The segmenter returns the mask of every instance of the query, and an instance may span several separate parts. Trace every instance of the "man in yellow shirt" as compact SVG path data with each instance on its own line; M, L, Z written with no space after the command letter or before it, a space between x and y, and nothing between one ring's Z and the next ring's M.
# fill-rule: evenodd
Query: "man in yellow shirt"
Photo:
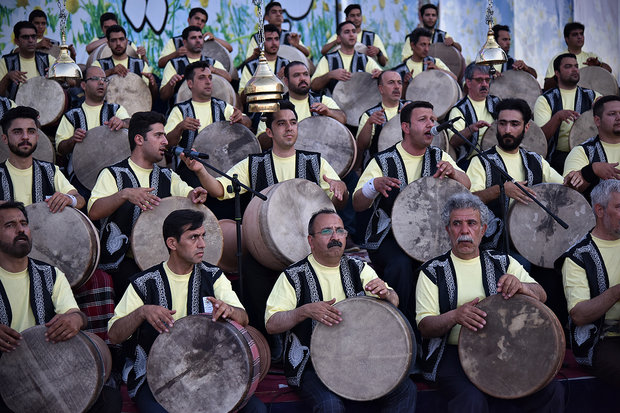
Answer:
M586 194L601 180L612 179L620 179L620 170L618 166L620 162L620 97L612 95L602 97L595 101L593 107L594 121L598 130L598 135L573 148L566 159L564 176L567 184Z
M541 128L547 138L548 146L547 159L555 170L563 174L564 164L569 152L569 134L575 120L584 112L591 109L594 102L601 95L595 91L577 86L580 79L578 63L575 55L571 53L566 53L558 56L554 61L555 74L558 86L547 91L537 98L534 109L534 120Z
M519 263L511 257L492 251L479 249L481 239L485 233L488 221L489 211L479 198L469 193L462 193L450 197L442 210L442 218L449 236L452 249L448 252L425 263L422 267L415 293L416 299L416 321L422 337L422 367L426 380L436 381L441 396L447 400L448 412L476 412L488 411L488 397L472 383L465 374L458 356L457 344L461 327L474 331L484 330L486 313L475 305L488 295L501 294L505 300L517 294L524 294L542 302L546 301L546 294L543 288L532 279ZM532 395L519 399L518 406L525 411L550 412L562 411L564 406L563 388L560 383L554 381Z
M0 61L0 95L7 96L14 101L20 84L25 83L29 79L40 76L46 76L48 70L56 61L54 57L42 52L36 51L37 37L36 27L32 23L25 21L21 21L16 23L13 29L16 44L19 49L18 53L12 53L4 55Z
M117 17L115 13L110 12L106 12L101 15L99 19L102 36L97 38L93 40L87 45L85 49L88 54L90 54L100 46L107 43L106 33L109 28L115 25L120 25ZM142 46L137 47L134 43L128 40L128 46L132 48L136 53L139 56L144 60L146 59L146 49Z
M460 53L463 49L459 43L455 42L453 38L444 31L437 28L438 15L438 8L436 5L428 3L421 6L419 12L420 27L425 29L431 32L431 43L443 43L449 46L454 46ZM402 62L412 55L412 52L410 35L407 35L404 42L401 57Z
M511 38L509 26L496 24L492 28L494 34L494 38L498 44L504 51L507 57L507 61L500 65L494 65L497 73L502 73L508 70L522 70L537 78L537 73L535 69L526 65L523 60L516 60L509 55L511 44Z
M321 58L311 79L311 89L316 92L321 92L327 88L331 94L338 81L348 81L351 77L351 73L360 72L365 72L370 73L376 78L381 72L381 68L374 60L363 54L358 53L354 47L357 41L357 28L352 22L346 21L339 24L337 28L337 34L341 47L338 51L333 52L326 55Z
M285 269L278 278L268 299L264 317L267 331L272 334L287 333L285 346L284 367L289 385L298 387L303 398L310 403L314 411L321 411L321 407L330 406L329 411L344 411L347 400L338 396L328 389L319 379L310 362L310 346L313 326L318 323L331 327L343 321L340 311L333 307L334 303L360 295L369 295L389 302L395 306L399 303L398 295L381 280L369 265L355 258L343 257L347 233L339 216L333 210L325 209L313 214L308 225L308 241L311 251L309 256ZM408 377L390 393L375 401L379 405L376 410L395 412L415 411L416 389L412 381Z
M616 389L620 388L619 374L620 370L620 332L618 328L620 317L620 242L620 181L613 179L601 181L591 192L592 206L597 221L594 229L571 247L556 263L556 269L561 269L569 315L569 324L571 347L578 363L590 368L594 375L609 383Z
M34 159L32 155L38 143L38 120L39 112L29 107L20 106L8 111L1 120L3 144L8 145L10 151L9 158L0 165L0 200L21 202L26 205L38 202L47 202L51 212L60 212L68 205L79 209L85 205L84 199L62 174L57 166L47 162Z

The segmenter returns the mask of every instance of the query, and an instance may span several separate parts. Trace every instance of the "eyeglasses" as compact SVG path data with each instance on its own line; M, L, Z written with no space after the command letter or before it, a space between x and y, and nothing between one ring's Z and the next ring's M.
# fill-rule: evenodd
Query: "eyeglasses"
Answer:
M490 83L490 77L485 77L483 78L479 77L475 77L477 78L472 78L472 80L479 84L484 83Z
M315 236L313 235L331 236L335 233L338 236L345 236L349 233L348 232L347 230L341 227L337 227L339 228L324 228L317 232L311 234L309 234Z
M105 83L109 83L110 81L110 79L105 77L101 77L95 76L93 77L87 78L86 81L90 81L91 80L97 82L102 81Z

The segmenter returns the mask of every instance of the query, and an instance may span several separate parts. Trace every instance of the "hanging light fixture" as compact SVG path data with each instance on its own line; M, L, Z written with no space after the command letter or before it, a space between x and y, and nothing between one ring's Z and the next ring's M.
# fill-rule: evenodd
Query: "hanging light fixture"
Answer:
M252 2L258 9L258 19L259 23L258 38L260 53L258 66L253 76L247 83L245 87L246 98L249 105L248 112L274 112L280 109L278 102L282 97L284 87L281 81L274 75L269 66L264 54L264 43L265 39L264 34L263 13L262 15L263 5L262 0L252 0Z
M477 54L476 57L476 64L492 66L498 64L504 64L507 60L507 56L503 49L499 46L495 40L492 28L493 20L493 0L488 0L488 4L486 12L486 22L489 28L487 34L487 39L485 43Z
M82 73L79 67L70 56L67 43L66 45L66 24L67 14L65 5L59 0L57 2L60 12L60 18L61 40L60 53L58 58L48 71L48 78L63 83L70 79L79 79L82 77Z

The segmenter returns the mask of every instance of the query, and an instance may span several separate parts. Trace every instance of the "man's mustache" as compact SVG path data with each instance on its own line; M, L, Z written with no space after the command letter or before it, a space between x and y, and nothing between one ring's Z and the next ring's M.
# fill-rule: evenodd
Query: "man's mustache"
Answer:
M458 237L457 242L473 242L473 238L471 236L467 235L462 235Z
M342 242L338 241L340 240L332 239L327 245L328 248L335 247L333 246L342 247Z

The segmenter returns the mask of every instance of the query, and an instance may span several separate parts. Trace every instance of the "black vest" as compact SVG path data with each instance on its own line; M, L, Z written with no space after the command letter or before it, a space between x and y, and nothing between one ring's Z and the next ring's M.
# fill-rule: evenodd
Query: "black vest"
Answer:
M49 59L48 54L42 52L36 51L34 59L37 70L40 76L46 77L46 71L49 67ZM21 65L19 53L11 53L3 56L7 68L7 72L21 70ZM19 85L16 83L11 81L8 85L6 93L10 99L15 100L16 95Z
M279 182L275 172L271 149L259 154L253 154L249 155L248 163L250 182L250 187L259 192L266 188ZM320 185L320 173L321 157L320 153L296 150L296 161L295 178L299 178L306 179Z
M127 69L133 73L141 76L144 68L144 62L140 59L128 56ZM98 59L98 61L104 71L108 70L113 69L115 65L112 57L102 59Z
M361 43L367 46L373 46L374 44L374 40L376 35L374 32L370 31L362 30Z
M43 202L47 196L51 196L55 193L54 178L56 170L54 165L48 162L32 159L32 203ZM0 200L6 201L15 200L15 190L7 166L6 161L0 164Z
M478 120L475 110L469 98L466 96L458 102L455 106L458 109L463 113L466 126L476 123ZM497 96L489 95L486 98L486 108L489 113L493 114L495 110L495 106L499 103L500 100ZM470 155L474 151L467 145L464 144L458 147L458 157L457 161L464 159ZM474 132L469 140L472 144L477 145L478 142L479 132Z
M133 398L146 378L146 369L148 354L152 345L159 334L146 320L138 328L130 338L123 344L128 359L123 374L123 378L127 384L129 395ZM179 308L179 303L173 303L170 287L164 268L163 263L134 275L131 279L132 286L145 305L157 305L168 309ZM195 265L188 281L188 287L186 309L188 315L206 313L202 297L215 296L213 285L222 274L220 268L204 262ZM130 362L131 368L127 371L127 366Z
M422 275L428 277L438 288L440 313L443 314L457 308L458 294L456 272L449 252L425 263L421 268ZM480 251L480 261L482 269L482 281L486 297L497 293L497 283L501 276L505 274L510 264L506 255L493 251ZM435 382L438 366L444 353L450 331L442 337L428 338L422 338L422 354L421 361L424 378Z
M502 64L501 72L505 72L509 70L513 70L513 65L515 61L513 57L509 56L507 56L507 61Z
M174 45L177 50L181 47L183 46L183 42L182 35L178 35L180 36L174 36L172 39Z
M578 86L576 90L575 101L573 110L581 114L586 111L590 110L595 99L595 93L593 90L582 88ZM562 105L562 99L560 89L556 87L556 88L546 91L543 95L550 107L552 116L556 113L564 109ZM548 143L547 160L550 160L552 155L555 151L557 146L560 129L558 126L558 129Z
M88 130L95 127L103 125L111 119L116 113L120 107L120 105L113 103L108 103L104 101L100 111L100 121L99 125L89 125L87 124L85 112L81 106L67 111L64 116L65 116L75 129L79 129Z
M211 100L211 107L212 123L226 120L225 117L226 102L212 97ZM198 134L197 130L187 130L183 132L179 145L184 148L191 149L195 139ZM186 101L181 102L176 105L179 109L184 119L189 117L196 118L196 114L191 99ZM208 126L201 122L201 127Z
M569 258L579 266L585 270L590 293L590 299L597 297L610 287L608 275L603 258L592 238L590 233L589 233L576 243L555 262L555 269L560 272L566 258ZM569 315L569 336L571 348L577 362L583 365L592 366L594 348L601 336L605 319L605 315L594 322L581 326L576 326Z
M310 360L310 345L312 332L318 322L309 317L286 332L284 355L284 372L290 386L300 386L303 373ZM284 273L288 281L294 288L296 292L297 308L303 305L324 300L318 278L307 257L287 268ZM340 261L340 272L342 287L347 298L365 295L360 275L365 264L357 259L343 256Z
M185 55L171 59L170 62L176 71L180 75L184 75L185 69L190 63L188 57ZM199 62L200 61L208 62L206 63L212 67L215 65L216 60L210 57L205 56L201 55ZM178 82L179 87L182 82Z
M445 40L447 34L445 31L438 29L433 29L432 32L431 43L443 43ZM405 43L410 43L410 35L408 34L405 38Z
M278 72L284 67L289 64L289 60L279 56L277 56L275 64L275 69L274 73L277 75ZM259 63L259 58L256 58L246 63L246 66L251 75L254 75Z
M129 241L132 229L141 211L140 207L126 201L111 215L101 220L101 229L100 233L101 243L101 255L98 268L105 271L112 271L117 270L119 265L124 258L130 246ZM127 159L107 168L115 179L119 191L125 188L139 188L140 184ZM154 194L161 198L169 197L171 193L171 171L167 168L161 168L155 163L150 176L150 187L154 188Z
M364 248L372 250L377 250L385 238L391 231L391 214L393 205L397 197L400 193L407 185L409 181L407 176L405 164L398 152L396 145L391 147L377 154L374 158L382 170L383 176L388 177L397 178L401 183L399 188L392 188L389 192L389 196L386 198L381 195L377 196L372 205L372 214L368 223L364 237ZM434 175L437 169L437 164L442 160L442 150L436 147L428 146L423 156L421 177L425 177Z
M308 103L310 109L314 103L321 103L322 101L322 97L320 94L310 91L309 90L307 99ZM290 100L290 96L288 91L286 93L282 95L282 99L285 100ZM312 117L313 116L321 116L316 112L314 112L310 111Z
M366 65L368 61L368 57L364 54L359 53L355 50L351 62L350 67L345 68L342 58L339 51L331 52L324 56L328 63L328 71L332 71L338 69L345 69L352 73L361 72L365 72ZM332 94L334 89L334 88L338 81L333 79L327 84L327 88Z
M10 99L6 98L7 97L0 96L0 119L2 119L2 118L7 111L11 109L11 103Z
M30 289L29 293L30 301L30 307L33 313L36 324L39 325L47 323L56 315L52 297L53 288L56 281L56 271L54 267L46 263L28 257L28 274L30 282ZM10 327L12 321L13 315L9 300L6 291L0 281L0 323Z
M378 152L378 142L381 131L386 122L382 123L384 124L378 125L373 125L374 132L371 135L371 139L369 148L364 151L363 158L363 162L364 168L368 163ZM380 103L364 112L369 118L373 113L383 109L382 103ZM398 107L398 113L394 116L399 116L401 108L412 101L400 99Z
M404 83L405 74L410 73L410 69L407 67L407 63L408 59L402 63L395 67L389 70L397 72L401 77L401 79ZM432 56L428 56L423 59L422 71L426 71L428 67L428 63L431 62L435 63L436 59Z

